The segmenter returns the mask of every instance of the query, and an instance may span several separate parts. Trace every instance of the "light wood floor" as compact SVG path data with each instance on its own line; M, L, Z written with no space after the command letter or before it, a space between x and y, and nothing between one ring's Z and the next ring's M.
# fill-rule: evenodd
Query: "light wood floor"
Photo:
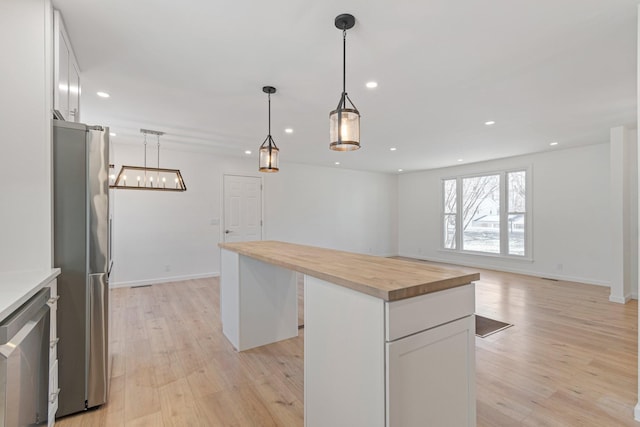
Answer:
M100 409L58 420L58 426L303 426L303 329L299 337L241 353L236 353L221 332L217 279L201 279L139 288L120 288L111 291L111 332L112 376L109 402ZM477 313L516 325L484 339L476 338L477 384L477 418L479 427L528 426L640 426L633 421L633 408L637 401L637 301L622 305L608 302L608 288L474 269L482 274L477 286Z

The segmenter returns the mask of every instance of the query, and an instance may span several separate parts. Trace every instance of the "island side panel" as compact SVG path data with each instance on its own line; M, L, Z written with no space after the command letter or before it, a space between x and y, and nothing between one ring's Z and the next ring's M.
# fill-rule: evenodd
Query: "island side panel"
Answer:
M305 330L304 351L305 427L343 426L358 427L385 427L385 371L384 300L309 276L305 274L304 295Z
M239 255L239 274L240 282L239 294L240 312L239 351L241 351L298 336L297 278L294 271L263 262L250 257Z
M239 291L240 287L239 278L239 255L238 253L222 249L221 254L220 300L220 307L223 332L227 338L237 350L239 347L239 333L240 327L239 323L240 315L240 310Z

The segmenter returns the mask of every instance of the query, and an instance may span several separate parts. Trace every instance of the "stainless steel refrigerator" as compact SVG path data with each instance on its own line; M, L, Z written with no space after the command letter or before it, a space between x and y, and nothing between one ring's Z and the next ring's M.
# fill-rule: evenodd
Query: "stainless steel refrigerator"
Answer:
M63 416L106 403L109 381L108 323L109 295L108 279L110 266L109 170L109 128L77 123L53 120L53 130L54 266L61 268L61 273L57 280L59 296L57 318L59 386L60 390L57 416Z

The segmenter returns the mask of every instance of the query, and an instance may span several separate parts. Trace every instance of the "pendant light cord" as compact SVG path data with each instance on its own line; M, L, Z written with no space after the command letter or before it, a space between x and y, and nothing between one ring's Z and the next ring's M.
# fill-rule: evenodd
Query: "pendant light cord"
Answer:
M346 94L346 28L343 28L343 94Z
M271 136L271 108L270 93L268 93L268 135Z
M147 138L145 133L144 135L144 184L146 187L147 165ZM139 182L138 180L138 184L139 186Z

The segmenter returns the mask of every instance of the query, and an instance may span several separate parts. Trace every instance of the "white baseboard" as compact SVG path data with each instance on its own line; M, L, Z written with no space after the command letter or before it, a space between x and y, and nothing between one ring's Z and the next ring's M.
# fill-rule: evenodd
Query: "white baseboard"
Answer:
M211 272L209 273L200 274L179 276L163 277L159 278L130 281L116 282L110 283L110 288L130 287L172 282L204 278L219 277L220 273L218 272Z
M413 254L400 254L399 256L435 262L464 266L468 267L507 272L525 275L545 278L557 280L575 282L601 286L610 287L609 283L582 277L570 276L554 274L550 274L545 272L539 272L507 267L490 265L474 262L470 262L466 260L460 260L446 259L435 257L430 257L428 258L417 256Z
M640 421L640 402L638 402L635 407L634 410L634 418L636 421Z
M608 301L616 303L625 304L631 300L633 295L619 296L611 294Z
M391 257L398 256L397 254L387 253L383 254L377 254L374 256L378 256L387 258Z

